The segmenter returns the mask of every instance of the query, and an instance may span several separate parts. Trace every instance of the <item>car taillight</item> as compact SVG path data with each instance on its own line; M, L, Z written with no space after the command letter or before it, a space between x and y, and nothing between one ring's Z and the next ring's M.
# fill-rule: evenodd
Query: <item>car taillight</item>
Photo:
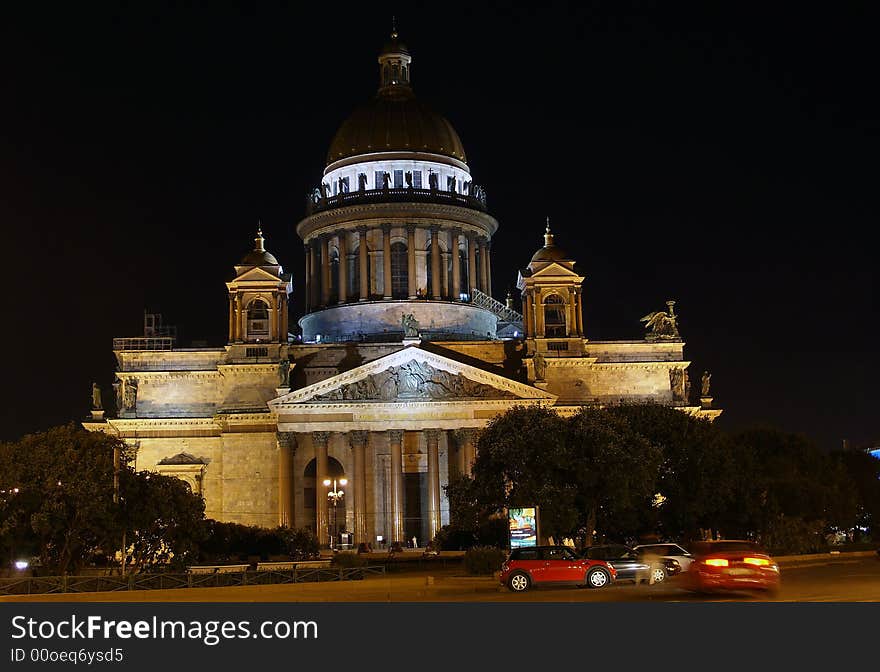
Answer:
M745 557L743 560L744 563L759 566L767 566L771 564L769 560L763 558L749 557Z
M716 567L727 567L729 564L729 560L722 558L710 558L703 561L705 565Z

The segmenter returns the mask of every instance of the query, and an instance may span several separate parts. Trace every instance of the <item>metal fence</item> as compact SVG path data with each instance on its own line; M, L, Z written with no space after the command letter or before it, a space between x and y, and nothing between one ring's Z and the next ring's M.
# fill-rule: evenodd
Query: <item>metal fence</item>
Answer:
M183 588L283 584L312 582L358 580L370 575L384 575L387 568L381 565L370 565L361 567L294 568L290 570L273 570L230 572L220 572L208 574L180 573L137 574L125 576L77 576L31 577L0 579L0 595L18 595L103 592L142 590L159 590Z

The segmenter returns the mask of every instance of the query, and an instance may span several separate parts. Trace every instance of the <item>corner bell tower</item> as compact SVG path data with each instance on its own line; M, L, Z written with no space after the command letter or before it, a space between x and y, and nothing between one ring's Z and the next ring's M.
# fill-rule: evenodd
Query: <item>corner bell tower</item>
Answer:
M229 296L229 319L228 344L282 344L286 346L288 342L288 297L292 290L290 275L285 273L275 257L265 249L261 226L258 226L254 249L246 255L235 267L235 278L226 284Z
M548 218L544 236L545 245L534 254L528 267L519 272L517 286L521 293L523 310L523 327L529 354L553 357L581 356L584 352L584 338L582 292L582 284L585 278L574 271L575 262L559 247L555 245Z

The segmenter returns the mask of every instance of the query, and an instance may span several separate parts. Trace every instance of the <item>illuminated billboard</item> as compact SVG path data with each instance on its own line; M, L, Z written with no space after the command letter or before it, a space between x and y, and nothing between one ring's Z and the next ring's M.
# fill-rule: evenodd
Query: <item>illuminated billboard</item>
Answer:
M508 510L509 522L510 544L511 549L537 546L538 538L537 513L537 507L529 507L525 508L512 508Z

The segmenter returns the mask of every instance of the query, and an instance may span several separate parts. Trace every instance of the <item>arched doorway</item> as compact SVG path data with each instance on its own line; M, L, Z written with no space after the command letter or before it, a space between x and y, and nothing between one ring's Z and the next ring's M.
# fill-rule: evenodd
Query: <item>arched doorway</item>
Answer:
M330 490L322 483L318 483L316 478L317 466L316 459L311 459L303 470L303 500L301 504L305 526L310 527L315 531L322 546L326 546L330 538L333 534L334 512L327 494ZM346 526L348 499L348 492L338 503L335 513L336 523L335 527L336 531L335 537L338 542L339 534L346 531ZM328 530L317 530L317 521L316 500L318 492L322 493L322 504L327 507ZM345 478L344 466L333 457L328 456L327 477L338 481ZM346 487L342 487L342 491L346 491Z

